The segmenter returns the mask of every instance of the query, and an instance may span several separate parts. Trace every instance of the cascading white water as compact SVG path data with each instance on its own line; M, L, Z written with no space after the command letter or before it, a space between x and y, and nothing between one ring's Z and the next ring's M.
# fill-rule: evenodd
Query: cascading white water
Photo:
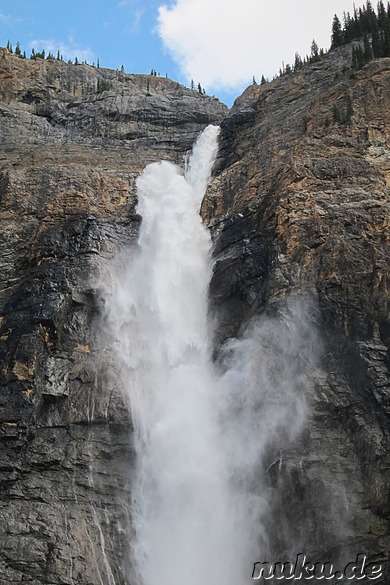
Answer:
M209 126L196 143L185 174L176 165L166 162L150 164L138 180L138 211L142 217L139 239L139 249L110 295L108 318L117 340L115 350L120 359L122 379L130 399L135 431L136 466L132 485L133 503L132 508L135 533L131 543L136 572L134 582L138 585L205 585L249 583L261 538L261 518L268 507L253 483L259 459L271 439L285 423L287 416L293 414L295 422L290 422L290 429L298 425L297 412L303 410L288 375L280 393L273 391L268 366L262 369L257 329L251 338L227 348L234 365L223 374L216 375L210 356L210 333L207 322L207 292L211 269L209 255L210 237L199 216L199 208L217 151L218 127ZM258 414L260 405L268 420L265 426L259 425ZM263 394L259 391L260 383L269 389Z
M132 409L136 428L138 465L134 491L134 512L136 516L136 539L134 553L140 577L145 585L176 585L185 580L188 585L205 585L228 579L227 560L236 554L234 523L226 484L228 479L224 454L218 433L218 410L215 403L215 383L209 357L207 314L207 291L210 274L209 252L210 238L200 219L199 209L217 150L218 127L209 126L201 136L194 149L185 175L175 166L167 162L150 165L138 181L139 211L142 219L139 241L141 251L134 263L128 289L133 297L131 302L137 334L132 356L136 358L130 392Z

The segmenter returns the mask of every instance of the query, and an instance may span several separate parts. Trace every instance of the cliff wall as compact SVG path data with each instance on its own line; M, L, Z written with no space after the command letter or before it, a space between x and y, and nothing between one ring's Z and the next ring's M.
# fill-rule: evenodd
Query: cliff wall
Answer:
M217 323L216 352L226 337L241 334L250 322L264 314L294 322L291 299L298 299L306 319L320 336L307 399L309 409L300 437L289 446L274 444L258 473L271 495L271 550L274 557L284 561L303 551L321 561L352 561L360 551L381 562L389 557L389 346L390 340L389 289L390 59L375 60L359 71L350 70L351 46L328 53L321 62L265 85L248 87L229 112L218 101L186 89L170 80L48 61L24 61L0 49L0 362L0 475L1 577L5 582L108 584L128 582L130 518L131 420L101 331L101 305L96 277L102 267L136 243L139 221L135 208L135 180L148 162L165 159L181 164L199 132L209 123L221 123L220 152L201 212L214 237L214 271L210 289L211 312ZM349 124L333 123L335 105L346 121L349 102L354 108ZM304 354L312 339L302 337L295 352Z
M214 236L215 267L211 288L218 325L217 342L241 333L251 320L260 314L289 314L289 299L298 298L320 336L322 345L308 398L310 409L301 438L294 446L283 450L283 465L270 468L268 484L275 492L275 551L290 559L303 550L320 560L354 560L360 551L372 558L388 559L389 475L389 348L390 344L389 269L390 101L390 59L375 60L357 72L350 68L352 47L347 46L327 54L322 61L264 86L250 86L238 100L222 123L221 146L213 181L203 202L202 213ZM311 338L303 339L297 354L306 349ZM335 107L340 112L343 123L334 123ZM276 449L270 454L269 463L279 458ZM353 112L350 121L346 117L351 104ZM319 311L313 313L310 308L312 301Z
M129 472L132 460L131 421L112 361L107 358L100 321L101 309L96 281L100 269L137 241L139 218L136 214L135 179L148 163L165 159L182 165L198 134L210 123L219 123L228 111L219 101L189 90L170 80L149 76L134 76L84 65L74 66L55 61L25 61L0 49L0 363L0 480L1 484L0 507L0 582L108 584L128 582L129 558Z

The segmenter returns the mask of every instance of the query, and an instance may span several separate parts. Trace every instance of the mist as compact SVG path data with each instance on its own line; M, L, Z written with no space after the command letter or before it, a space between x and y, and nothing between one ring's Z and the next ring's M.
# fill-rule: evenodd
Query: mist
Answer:
M143 585L179 585L184 579L187 585L213 585L217 582L234 585L251 581L252 568L260 553L270 555L267 528L271 511L267 468L276 460L282 465L281 449L291 443L301 433L308 411L307 397L310 378L307 373L315 358L315 332L311 327L307 299L291 301L273 317L263 316L252 322L241 339L228 340L220 350L218 360L213 362L212 332L208 315L208 287L212 271L211 239L199 216L199 209L217 152L218 128L210 125L199 138L184 171L166 161L149 165L138 180L138 212L142 217L137 249L129 254L126 265L113 266L101 283L105 304L105 320L112 339L110 350L117 364L118 378L132 414L136 463L131 482L131 508L134 533L128 537L134 563L133 578Z

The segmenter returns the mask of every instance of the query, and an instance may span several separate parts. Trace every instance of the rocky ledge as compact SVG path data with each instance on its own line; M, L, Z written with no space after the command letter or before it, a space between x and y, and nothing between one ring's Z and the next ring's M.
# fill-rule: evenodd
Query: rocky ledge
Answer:
M276 447L283 450L283 464L270 466L266 484L274 493L273 549L277 558L293 559L302 551L322 562L355 560L359 552L388 564L390 545L388 534L390 469L390 375L390 310L389 301L390 215L389 211L390 163L390 59L374 60L358 71L351 69L351 45L329 52L322 61L269 84L247 88L222 123L221 146L214 179L203 202L202 213L213 234L215 263L211 292L218 325L217 345L230 336L240 335L249 322L261 314L289 314L288 305L292 298L304 298L302 311L320 334L317 361L311 364L311 386L305 397L310 405L300 440L287 449L278 444L270 453L268 463L281 460ZM304 335L294 351L297 361L314 341ZM257 476L267 475L267 463Z
M389 335L389 119L390 59L374 60L359 71L351 70L351 45L326 54L322 61L266 85L249 87L229 112L217 100L192 92L169 80L41 60L25 61L0 49L0 215L2 227L0 238L0 456L1 484L0 507L1 580L5 582L43 584L128 584L131 561L128 539L132 529L130 519L131 420L102 333L98 272L122 250L127 253L137 238L139 219L135 211L135 180L146 164L163 158L181 164L199 132L209 123L221 123L220 152L201 212L214 237L214 270L210 290L210 311L216 319L216 360L223 340L242 333L253 319L266 319L264 380L281 385L290 377L307 404L298 439L284 442L295 422L286 418L284 431L270 443L257 469L255 485L266 493L270 511L267 529L270 556L279 560L292 560L303 551L314 561L353 562L359 552L381 562L385 571L378 583L388 584L389 535ZM259 433L266 433L270 423L259 400ZM280 367L280 351L290 367Z
M151 76L133 75L82 65L69 65L53 60L23 60L0 48L0 360L1 364L0 381L0 548L0 583L66 584L128 583L129 560L129 472L132 460L131 422L112 361L108 358L97 322L101 310L96 275L122 250L127 250L137 239L139 219L135 211L135 180L148 163L162 159L182 164L196 137L208 123L219 123L228 111L219 101L190 90L170 80Z

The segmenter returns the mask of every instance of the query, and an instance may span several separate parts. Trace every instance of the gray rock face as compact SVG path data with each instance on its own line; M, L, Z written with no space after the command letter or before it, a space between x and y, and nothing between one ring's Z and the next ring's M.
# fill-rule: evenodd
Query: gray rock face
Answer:
M215 264L211 290L218 328L216 342L241 333L249 321L262 313L284 313L288 299L304 296L319 307L319 314L307 317L321 333L323 347L311 375L312 384L307 396L310 410L299 440L292 445L275 445L269 460L283 462L269 468L267 485L272 492L271 554L277 559L294 560L297 554L304 551L312 561L332 561L340 567L361 552L387 566L390 549L388 533L389 501L389 417L390 367L389 306L389 119L390 59L376 60L357 72L350 70L351 46L328 54L320 63L264 86L247 88L222 123L221 148L214 179L203 202L202 215L214 234ZM350 125L333 123L334 105L345 115L349 95L354 111ZM259 477L267 476L267 468L259 468ZM302 338L302 349L307 350L308 339ZM388 583L388 574L376 582Z
M219 123L227 108L214 99L190 91L169 80L148 76L136 76L84 66L70 66L54 61L25 61L0 50L0 213L1 223L0 246L0 480L1 484L0 507L0 582L53 583L87 585L128 583L131 566L129 535L130 471L133 460L131 418L116 375L115 366L105 350L104 327L101 323L101 302L97 282L99 271L121 251L131 248L137 240L139 219L135 211L135 179L149 162L165 159L181 164L199 133L210 123Z
M389 583L385 559L389 559L389 346L390 342L389 289L389 120L390 59L375 60L358 72L349 71L351 47L344 47L325 56L321 62L264 86L249 86L228 114L220 102L186 89L169 80L41 60L25 61L0 50L0 366L0 547L0 581L31 584L129 585L132 560L129 547L132 450L131 418L116 375L115 364L107 351L97 275L119 253L136 245L139 221L136 211L135 180L146 164L163 158L181 164L199 132L209 123L221 123L220 152L201 212L214 237L214 271L210 289L210 312L217 318L216 359L224 339L242 333L250 321L261 316L301 333L285 352L293 366L284 370L275 338L267 341L271 381L304 371L307 412L300 434L294 441L274 440L258 470L258 489L265 490L270 508L267 530L270 557L252 560L292 560L302 551L313 561L332 561L338 568L361 552L383 564L384 576L375 583ZM334 105L345 115L349 95L354 106L351 125L333 123ZM292 308L294 299L301 299L302 320Z

